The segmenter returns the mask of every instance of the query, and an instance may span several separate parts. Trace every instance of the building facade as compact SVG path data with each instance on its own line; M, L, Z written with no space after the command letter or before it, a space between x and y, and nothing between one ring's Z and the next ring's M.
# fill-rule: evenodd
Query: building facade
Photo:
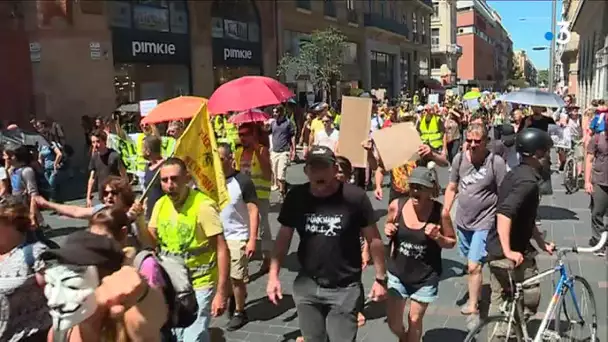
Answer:
M492 14L495 21L495 25L496 29L495 34L495 50L494 54L495 60L495 90L504 90L507 88L509 79L512 77L513 63L513 43L509 33L506 30L502 24L502 19L496 11L493 11Z
M431 74L433 78L441 82L442 85L447 86L455 85L458 79L457 70L457 62L462 54L462 48L457 43L457 8L455 0L433 0L433 13L431 17Z
M5 124L10 122L25 123L34 110L32 67L30 61L29 42L23 19L23 8L20 3L5 2L0 2L0 50L5 52L0 63L0 104L0 127L3 120Z
M341 93L348 94L351 88L361 88L364 71L362 66L364 58L365 33L362 27L362 12L353 7L355 2L337 1L324 1L287 0L278 2L277 12L278 20L278 50L277 61L285 54L297 55L302 42L308 40L312 31L334 27L338 29L345 35L347 39L342 71L342 79L332 86L332 99ZM296 78L295 73L288 73L283 80L296 94L300 103L306 103L308 94L317 92L313 85L306 76Z
M533 87L537 86L538 76L537 70L530 58L528 56L526 51L522 49L515 52L513 61L516 67L521 73L521 77L527 82L528 86Z
M207 97L222 83L242 75L276 75L277 50L276 13L275 2L246 0L200 1L172 0L109 1L17 1L20 13L13 31L19 33L8 38L0 33L0 46L10 45L11 56L26 56L27 65L20 65L14 61L1 63L3 68L11 69L14 76L30 74L31 86L22 81L18 94L27 93L27 87L31 88L29 112L39 117L48 117L64 125L67 132L80 132L80 116L107 116L120 105L147 99L163 100L185 94L191 94ZM78 133L70 143L82 147L82 135Z
M556 59L560 68L559 72L556 76L558 84L563 93L575 95L578 102L578 72L579 34L570 29L570 41L566 44L557 44ZM578 8L579 0L564 0L562 3L562 20L567 22L572 23Z
M493 12L485 0L461 0L457 2L457 44L462 47L463 55L458 61L458 74L461 81L459 83L463 85L476 86L486 89L492 89L500 86L496 81L496 55L495 48L497 40L497 27Z
M608 99L608 3L601 1L592 1L580 0L571 4L571 6L576 6L571 24L570 30L578 34L577 77L578 104L582 106L588 106L592 99Z

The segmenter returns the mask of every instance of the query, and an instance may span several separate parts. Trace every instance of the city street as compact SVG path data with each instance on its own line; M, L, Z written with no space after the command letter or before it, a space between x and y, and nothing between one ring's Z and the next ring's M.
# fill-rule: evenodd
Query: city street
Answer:
M249 295L246 308L251 322L236 332L224 332L220 329L227 321L224 317L212 322L214 341L246 341L250 342L293 341L299 336L297 316L291 296L291 284L296 275L298 267L296 252L298 242L297 234L281 272L284 296L280 306L276 307L267 301L265 292L267 277L252 277L248 289ZM425 317L424 341L461 341L465 334L465 317L459 314L459 306L465 302L466 284L463 274L463 261L455 249L443 251L444 271L440 285L438 301L430 306ZM567 196L560 184L559 175L554 173L553 183L555 195L543 197L541 210L542 226L547 233L548 239L553 241L558 245L587 244L590 230L589 196L581 191ZM586 277L594 289L598 309L599 341L606 341L608 336L607 325L607 292L608 286L606 260L589 254L579 255L570 255L567 259L573 273ZM366 306L365 313L368 322L359 331L359 341L394 341L385 321L384 305L372 303ZM45 214L45 219L54 229L50 233L54 240L61 242L66 234L75 230L84 228L86 222ZM378 225L382 232L387 206L386 200L381 202L373 198L373 192L368 193L380 219ZM301 183L305 181L301 164L292 166L288 169L288 182L293 183ZM538 317L542 315L550 297L552 282L547 278L543 285L543 295ZM272 205L270 217L271 225L274 235L278 229L277 217L280 205ZM373 265L364 272L364 283L367 292L374 278ZM540 255L539 266L542 270L551 266L554 259L547 255ZM439 169L441 184L445 186L447 179L447 169ZM485 272L484 299L489 298L487 268ZM257 260L250 263L250 273L254 274L261 263ZM538 326L539 320L531 320L530 327ZM73 202L84 206L84 199ZM487 308L487 301L482 309ZM385 198L388 192L385 188Z

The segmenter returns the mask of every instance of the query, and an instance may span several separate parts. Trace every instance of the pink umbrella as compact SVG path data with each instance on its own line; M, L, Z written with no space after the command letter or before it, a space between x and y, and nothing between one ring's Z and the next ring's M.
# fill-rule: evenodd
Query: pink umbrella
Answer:
M255 122L264 122L270 119L269 115L258 109L251 109L236 114L230 117L228 120L231 123L239 125L241 124Z
M233 111L244 111L249 109L262 107L279 104L287 101L291 98L295 96L287 87L276 80L268 77L260 76L244 76L221 85L211 96L208 103L208 108L210 112L216 114L227 113Z

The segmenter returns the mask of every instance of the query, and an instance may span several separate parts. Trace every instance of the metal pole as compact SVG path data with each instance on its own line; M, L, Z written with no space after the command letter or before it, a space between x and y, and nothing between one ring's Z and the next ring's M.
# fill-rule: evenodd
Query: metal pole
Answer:
M556 28L557 4L557 0L552 0L551 26L552 39L550 49L550 58L549 73L548 71L549 77L549 91L552 92L555 90L554 87L555 60L556 40Z

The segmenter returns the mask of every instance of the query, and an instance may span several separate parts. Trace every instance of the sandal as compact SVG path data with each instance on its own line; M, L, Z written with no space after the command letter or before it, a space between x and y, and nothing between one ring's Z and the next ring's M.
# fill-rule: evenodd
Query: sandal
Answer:
M462 306L461 307L460 312L461 314L466 316L476 314L480 313L479 312L479 310L477 310L473 311L469 310L469 306L468 303L467 303Z

